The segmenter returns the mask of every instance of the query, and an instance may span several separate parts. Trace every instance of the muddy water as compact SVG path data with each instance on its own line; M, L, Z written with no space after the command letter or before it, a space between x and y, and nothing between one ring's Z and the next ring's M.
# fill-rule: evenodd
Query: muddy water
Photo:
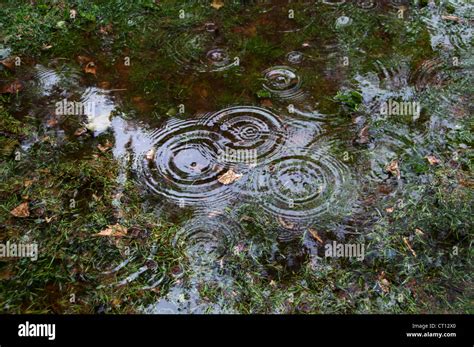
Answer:
M343 239L354 233L362 233L378 213L372 202L396 197L404 183L385 169L391 160L431 154L443 140L444 133L457 126L448 114L466 112L461 83L472 76L472 60L468 53L472 36L468 14L472 6L455 1L456 20L443 18L446 8L431 2L423 8L411 5L406 1L386 1L322 1L316 5L309 1L294 3L295 18L288 18L293 6L281 1L248 4L235 11L240 23L231 27L221 18L207 18L180 29L163 28L159 35L166 40L154 57L163 63L162 79L170 88L176 84L189 90L189 98L163 93L155 99L148 91L145 102L140 99L140 84L129 83L123 92L99 87L98 83L78 78L79 72L68 64L48 67L39 64L33 68L33 83L39 88L39 98L75 97L82 102L94 104L94 111L84 119L84 125L97 136L109 131L114 137L113 155L122 164L122 183L130 179L161 204L155 211L165 217L191 211L189 218L181 223L174 240L177 247L184 247L188 258L187 275L177 276L169 294L154 305L144 308L145 312L227 312L220 303L212 305L201 302L197 288L201 282L215 282L232 289L232 275L221 265L246 236L236 210L245 205L255 206L276 225L281 243L297 242L300 248L307 248L311 258L319 255L313 239L308 246L307 229L316 228L329 239ZM392 100L421 104L419 114L381 115L381 105ZM361 96L360 105L354 109L333 100L337 92L356 90ZM137 272L127 271L127 259L117 259L125 284L152 270L145 267ZM413 31L400 39L396 29L381 31L383 23L411 26ZM169 112L159 112L157 121L150 116L155 105L173 105ZM220 181L230 171L238 177L226 185ZM266 47L259 52L255 42ZM366 197L375 196L369 203Z

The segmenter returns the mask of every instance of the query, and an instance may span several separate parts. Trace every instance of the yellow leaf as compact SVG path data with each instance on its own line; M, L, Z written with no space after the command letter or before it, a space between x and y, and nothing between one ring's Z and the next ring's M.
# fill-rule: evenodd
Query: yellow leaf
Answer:
M94 235L99 236L108 236L115 237L119 238L127 235L127 228L118 224L114 224L116 225L109 226L105 229Z
M320 243L323 244L323 241L319 235L317 231L311 228L309 228L309 231L312 237Z
M242 177L242 174L238 174L236 173L231 169L224 174L218 177L218 181L223 184L226 185L230 184L239 179Z
M211 4L211 8L212 7L218 10L222 7L224 6L223 0L213 0Z
M408 239L407 237L403 237L403 240L405 244L413 255L414 257L418 257L417 256L416 252L415 252L410 244Z

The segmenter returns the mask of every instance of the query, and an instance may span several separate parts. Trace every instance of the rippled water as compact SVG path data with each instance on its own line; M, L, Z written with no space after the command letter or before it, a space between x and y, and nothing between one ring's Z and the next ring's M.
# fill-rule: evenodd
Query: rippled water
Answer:
M209 308L200 298L197 288L200 281L233 282L222 265L247 237L236 211L243 206L256 206L262 218L270 218L281 242L302 241L311 226L326 231L335 225L344 238L346 231L364 232L348 222L371 217L359 214L366 204L362 192L375 191L381 185L390 185L393 192L404 183L403 176L396 177L386 170L389 162L427 156L435 145L444 141L446 130L456 126L447 115L469 113L461 82L472 77L472 60L468 53L472 39L471 5L455 2L456 17L446 17L445 5L432 2L421 8L402 0L324 0L315 4L275 2L248 5L250 9L238 10L239 20L228 27L218 15L173 30L163 29L155 55L163 62L148 79L166 85L166 92L153 98L153 86L142 95L127 84L122 95L103 87L92 77L84 83L79 70L58 64L49 66L36 64L31 73L32 85L39 89L41 97L50 97L57 101L66 98L95 105L92 113L83 115L82 123L96 138L110 130L114 137L113 155L120 162L123 181L132 180L152 202L155 214L185 214L189 217L179 223L172 245L183 250L187 257L188 274L194 278L185 284L182 271L174 275L172 289L166 298L143 310L156 313L181 312L203 312ZM119 285L125 285L147 276L148 289L160 286L165 276L148 261L140 262L131 257L118 261L109 271L120 274ZM388 102L418 102L421 113L390 116L382 114L381 107ZM338 91L360 92L361 103L354 109L333 100ZM411 13L399 22L411 27L413 37L398 37L398 28L388 28L400 11ZM128 99L146 99L145 110L121 108ZM182 112L165 112L170 107L186 106ZM374 48L363 40L375 39ZM182 300L183 293L191 294L191 299ZM366 28L375 19L376 28ZM149 260L157 250L150 250Z

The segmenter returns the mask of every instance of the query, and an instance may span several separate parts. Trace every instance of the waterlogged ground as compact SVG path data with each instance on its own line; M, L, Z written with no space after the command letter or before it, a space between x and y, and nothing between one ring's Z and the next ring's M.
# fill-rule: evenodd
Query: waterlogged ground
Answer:
M7 244L38 246L36 257L0 253L0 306L5 313L381 313L472 312L472 158L472 5L465 1L182 1L56 1L5 1L0 4L0 140L1 144L0 239L4 252Z

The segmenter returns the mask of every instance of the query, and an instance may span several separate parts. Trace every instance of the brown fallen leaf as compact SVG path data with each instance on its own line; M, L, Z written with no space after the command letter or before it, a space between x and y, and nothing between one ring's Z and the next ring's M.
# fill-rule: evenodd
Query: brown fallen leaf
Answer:
M378 278L380 286L383 292L388 293L390 290L390 283L385 277L385 273L386 272L382 271Z
M84 128L78 128L74 133L75 136L80 136L86 133L87 131L87 129L83 127Z
M225 185L228 185L234 182L242 177L242 174L235 173L232 169L229 169L226 173L218 177L218 182L219 182Z
M15 66L15 57L8 57L8 58L1 60L0 59L0 64L1 64L6 67L6 68L10 70L14 70Z
M315 229L309 228L308 230L311 236L320 243L323 244L323 240L322 239L319 235L317 231Z
M85 56L80 55L78 56L77 57L78 62L82 65L86 64L92 61L91 57Z
M16 80L11 83L2 87L0 90L0 94L15 94L21 91L24 87L22 83L18 80Z
M151 148L146 154L146 159L149 160L153 160L155 156L155 148Z
M399 163L398 160L394 159L385 167L386 172L390 173L391 174L399 179L400 179L401 175L399 167Z
M107 35L112 33L113 31L113 27L111 23L108 24L104 26L101 26L99 29L99 33L103 35Z
M26 179L23 184L24 184L24 187L27 188L29 187L34 183L35 179Z
M96 69L97 70L96 66L94 62L90 61L91 62L88 62L84 68L84 72L87 73L93 74L95 77L96 73Z
M290 221L285 219L280 216L278 216L277 219L278 223L284 228L288 230L294 230L295 228L295 224Z
M414 257L418 257L417 256L416 252L415 252L410 244L408 239L407 237L403 237L403 240L405 244L413 255Z
M113 146L111 142L107 140L104 145L100 144L97 145L97 148L103 153L104 153L109 150Z
M260 103L262 107L264 107L271 108L273 105L272 101L269 99L263 99Z
M224 6L223 0L212 0L211 7L212 7L218 10L222 7Z
M114 224L116 225L109 226L105 229L94 235L97 236L108 236L120 238L127 235L127 228L118 224Z
M440 163L440 160L434 156L432 155L427 155L425 158L427 159L430 165L436 165Z
M456 16L452 15L443 15L442 18L444 20L454 21L459 23L462 22L462 19Z
M424 236L424 233L421 229L417 228L415 230L415 234L419 236Z
M356 143L361 144L367 144L369 141L369 127L367 126L363 128L362 128L358 135L358 138L356 139Z
M0 272L0 280L8 280L14 276L14 274L12 270L8 267L4 267L6 268L2 268L2 270Z
M46 123L48 127L54 127L58 124L58 120L55 118L52 118L48 119Z
M111 83L108 81L102 81L98 83L98 86L102 89L111 89Z
M30 214L28 202L23 202L12 210L9 212L14 216L20 218L30 217L29 216Z

